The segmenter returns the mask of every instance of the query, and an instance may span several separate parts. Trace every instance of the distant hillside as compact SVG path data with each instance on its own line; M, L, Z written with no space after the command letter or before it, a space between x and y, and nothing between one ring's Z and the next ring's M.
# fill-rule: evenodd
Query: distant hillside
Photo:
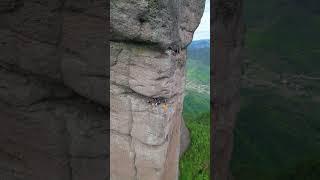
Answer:
M210 70L210 56L209 52L210 46L209 40L202 40L200 41L193 41L187 49L188 54L187 59L187 78L183 112L183 117L190 131L191 141L191 145L180 161L180 180L190 180L190 178L200 180L209 180L209 168L210 150L209 146L210 142Z
M192 59L202 63L206 65L209 65L210 63L210 41L208 38L207 40L203 40L193 41L188 47L187 51L188 59Z
M208 39L204 39L206 40L200 40L192 41L192 42L188 47L188 49L192 50L193 49L206 48L210 48L210 40Z
M189 114L189 116L197 116L197 113L204 112L209 112L210 90L210 42L209 40L197 40L199 41L194 41L189 45L187 50L188 54L187 59L187 75L186 90L186 94L184 106L185 110L184 109L184 114Z

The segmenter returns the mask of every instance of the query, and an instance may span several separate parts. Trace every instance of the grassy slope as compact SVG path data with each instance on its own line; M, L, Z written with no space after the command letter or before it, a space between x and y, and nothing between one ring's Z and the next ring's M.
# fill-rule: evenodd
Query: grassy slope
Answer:
M319 173L315 175L320 168L320 160L318 155L320 151L320 102L313 101L313 97L319 96L320 84L317 80L305 80L291 83L297 83L307 95L302 96L291 89L291 95L284 95L284 90L289 91L277 81L276 75L283 74L297 75L302 73L314 76L320 76L320 48L318 44L320 40L320 15L318 9L320 5L317 1L272 0L262 1L246 0L245 11L248 28L247 39L248 59L249 63L263 68L263 71L251 70L250 65L247 70L252 72L247 76L252 79L258 79L273 83L277 87L268 87L248 86L244 84L241 90L242 104L235 132L235 146L232 164L233 172L237 180L252 179L256 180L285 179L320 179ZM312 168L313 175L309 172Z
M190 131L191 137L191 144L189 148L186 152L182 157L180 161L180 180L209 180L209 172L210 142L210 102L210 98L209 94L196 92L195 90L187 88L185 97L184 102L184 107L183 116L185 120L187 126ZM194 55L192 60L189 58L187 62L187 79L194 82L195 84L204 85L209 85L210 67L204 63L206 60L203 59L204 56L200 56Z

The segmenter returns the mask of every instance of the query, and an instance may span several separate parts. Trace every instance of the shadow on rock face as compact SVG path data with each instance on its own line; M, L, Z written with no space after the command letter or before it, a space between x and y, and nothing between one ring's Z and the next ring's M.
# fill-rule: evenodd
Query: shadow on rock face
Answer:
M5 0L0 3L1 18L0 42L0 119L2 123L0 130L0 179L22 179L37 180L41 179L56 180L66 180L105 179L109 176L106 171L106 163L108 159L107 129L106 94L107 81L105 45L105 16L102 12L106 12L106 2L80 2L71 0L66 4L62 4L60 0L36 1ZM75 11L69 6L75 6L82 11Z

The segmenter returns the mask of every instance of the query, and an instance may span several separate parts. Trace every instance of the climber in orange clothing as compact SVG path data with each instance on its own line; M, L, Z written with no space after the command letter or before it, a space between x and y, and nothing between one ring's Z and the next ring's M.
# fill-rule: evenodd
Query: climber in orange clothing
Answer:
M165 111L163 112L167 112L168 108L168 106L165 102L162 106L162 109Z

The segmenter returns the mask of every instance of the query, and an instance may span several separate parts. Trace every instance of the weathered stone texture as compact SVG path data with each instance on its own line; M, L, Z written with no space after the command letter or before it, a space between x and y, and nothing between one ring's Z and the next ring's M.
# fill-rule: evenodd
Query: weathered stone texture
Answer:
M72 0L52 0L37 1L5 0L0 3L0 81L0 115L2 123L0 130L0 179L13 179L36 180L40 179L57 180L107 179L106 162L108 160L107 133L111 135L111 179L116 180L145 179L170 180L178 178L178 163L180 151L180 130L185 74L186 47L191 41L193 33L199 23L204 7L204 1L184 0L110 0L111 20L110 62L111 130L107 129L106 112L108 77L106 70L106 29L106 1ZM160 98L168 101L156 106L146 102L151 98Z
M204 0L197 1L193 0L183 0L185 1L177 0L142 0L138 1L134 0L111 0L111 24L112 40L131 40L155 44L159 45L163 48L167 48L173 44L179 47L184 47L191 42L193 34L199 23L204 9Z
M116 55L111 57L111 65L111 96L110 106L111 116L111 129L132 140L132 146L135 154L134 165L135 174L130 178L151 179L162 179L165 172L165 165L167 157L168 146L172 135L173 122L181 120L173 117L176 111L181 116L180 106L182 105L181 100L184 84L184 66L180 66L178 61L174 60L171 54L160 53L151 48L135 46L134 44L116 43L111 41L111 53ZM113 163L113 161L120 161L117 151L111 151L111 174L117 174L118 169L122 169L123 163ZM160 97L167 98L167 102L159 105L153 105L147 102L154 97ZM111 150L119 146L111 143ZM173 160L179 157L174 155ZM186 59L181 59L183 63ZM185 49L181 53L185 53ZM179 153L179 145L177 149ZM178 166L174 165L174 169Z
M64 1L56 0L31 1L11 0L0 1L0 116L1 123L0 130L0 179L13 180L38 180L42 179L53 180L98 180L107 179L106 166L108 159L106 97L107 77L106 66L105 23L102 19L102 11L106 13L106 1L83 1L79 4L71 0ZM76 4L82 11L76 11L69 7Z
M131 143L131 149L126 151L128 154L122 157L128 157L130 153L135 153L132 160L135 166L127 165L129 158L123 159L123 163L117 162L122 160L118 152L111 151L111 179L168 180L178 179L178 166L180 151L180 137L182 128L184 143L181 147L184 152L188 144L188 133L185 126L181 126L183 98L185 79L186 46L191 42L193 33L199 24L204 8L204 0L199 1L189 0L184 1L176 0L172 1L164 0L143 0L139 1L133 0L111 0L111 33L110 50L111 56L110 60L111 68L110 76L111 90L111 130L129 139ZM155 104L151 102L156 98L165 100ZM115 149L121 145L111 143L111 149ZM128 173L124 175L117 172L123 168ZM124 142L123 146L130 147ZM132 167L132 171L127 170Z
M136 176L136 171L134 163L135 157L135 153L134 148L132 144L132 140L130 137L115 133L111 132L110 139L110 145L111 143L110 152L111 156L110 157L110 162L111 160L112 164L110 167L111 175L111 179L116 180L128 179L129 180L133 179L134 180L135 174Z

